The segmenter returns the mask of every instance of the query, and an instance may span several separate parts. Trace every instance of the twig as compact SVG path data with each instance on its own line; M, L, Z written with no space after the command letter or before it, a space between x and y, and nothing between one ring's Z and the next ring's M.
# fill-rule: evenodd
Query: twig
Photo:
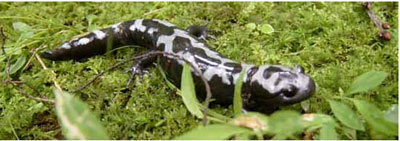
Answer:
M209 84L202 74L200 70L196 67L188 60L184 58L173 53L169 53L160 51L152 51L145 54L139 56L135 56L126 60L116 64L110 67L106 70L101 72L92 79L87 83L81 87L75 90L74 92L77 92L85 88L92 83L106 72L111 70L125 63L138 59L143 59L152 57L156 55L162 55L170 57L176 60L180 60L184 61L189 64L196 74L200 75L199 76L202 80L205 85L205 87L207 95L205 101L205 107L203 111L203 116L204 114L203 121L202 120L204 127L207 123L207 112L212 95Z
M37 101L40 102L44 102L53 103L51 104L55 103L55 101L51 99L47 99L49 98L43 96L43 98L35 97L31 95L26 93L21 89L17 89L23 96L24 94L24 96ZM22 84L24 84L31 89L37 93L41 94L39 93L41 92L39 92L31 86L25 83ZM16 86L15 84L12 85Z
M25 65L25 66L21 69L24 70L29 66L37 51L43 49L41 48L46 48L46 46L40 46L42 47L32 49L30 52L32 54L29 58L29 59Z
M45 71L46 70L48 69L43 62L40 56L36 54L34 54L37 59ZM57 82L55 77L53 77L52 76L53 82L54 84L57 89L62 90L60 86ZM56 76L56 74L52 69L51 72L54 76Z
M372 3L370 2L366 2L362 4L364 5L364 6L367 10L367 12L370 18L378 28L379 30L379 36L383 39L389 41L391 38L391 33L386 30L384 30L390 28L389 24L385 22L381 22L376 15L372 10Z

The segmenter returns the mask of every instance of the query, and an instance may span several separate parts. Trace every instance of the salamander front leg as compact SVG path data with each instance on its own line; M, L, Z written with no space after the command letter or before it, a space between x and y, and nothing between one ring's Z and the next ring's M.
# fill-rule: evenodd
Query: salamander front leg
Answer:
M210 30L206 27L209 24L207 23L204 25L194 25L190 26L185 30L187 31L192 35L196 36L197 37L202 40L211 39L215 39L213 40L217 39L212 35L210 35L208 34Z
M127 83L126 86L126 87L130 87L129 86L132 81L134 77L134 76L138 75L140 80L141 79L142 79L144 75L149 73L147 68L156 60L157 56L153 56L155 55L151 56L147 56L137 60L135 60L133 66L128 70L125 72L129 72L131 73Z

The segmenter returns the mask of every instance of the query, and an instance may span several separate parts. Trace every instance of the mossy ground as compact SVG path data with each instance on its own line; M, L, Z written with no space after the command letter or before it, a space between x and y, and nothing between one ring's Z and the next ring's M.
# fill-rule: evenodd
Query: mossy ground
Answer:
M73 3L59 2L33 3L20 2L14 3L0 2L0 24L4 29L7 36L6 47L13 64L21 55L31 59L31 49L41 48L41 51L55 48L65 41L72 39L76 35L82 35L94 29L107 27L115 23L140 18L156 18L169 21L182 28L195 24L203 24L211 20L209 27L218 39L208 41L212 47L233 60L257 64L281 64L291 66L299 64L314 78L318 86L317 92L310 100L310 112L332 114L326 98L340 95L341 90L346 91L356 76L371 70L384 71L390 73L383 85L372 91L355 95L356 98L371 101L383 110L398 102L398 4L394 2L388 3L374 3L373 8L379 18L391 24L392 41L381 41L377 35L378 30L369 18L365 10L360 3L347 2L337 3L322 2L282 3L259 2L251 3L205 3L147 2L143 3L133 2L127 3L115 2L111 3L99 2ZM90 105L92 110L98 115L112 139L169 139L197 126L201 122L189 114L176 92L167 86L157 69L151 69L150 74L141 81L137 80L129 92L125 90L125 84L128 78L126 71L130 64L121 67L107 73L99 80L81 92L74 94ZM47 139L62 138L53 105L34 101L23 96L10 85L0 84L0 139ZM122 49L115 55L110 57L98 56L80 62L74 61L57 62L45 61L46 66L57 74L57 80L64 90L71 91L82 85L101 71L124 59L145 50L133 47ZM48 70L44 70L34 56L27 66L11 76L15 80L21 80L32 85L46 97L55 98L52 92L53 84ZM269 34L249 30L246 26L250 22L258 25L269 24L275 29L275 33ZM16 21L29 24L29 33L14 30L13 25ZM284 108L301 111L300 103ZM39 97L37 93L26 87L21 87L26 92ZM217 107L220 113L231 116L231 112ZM367 134L360 133L358 139L369 138ZM5 63L0 63L0 68L4 71ZM5 62L3 54L0 59Z

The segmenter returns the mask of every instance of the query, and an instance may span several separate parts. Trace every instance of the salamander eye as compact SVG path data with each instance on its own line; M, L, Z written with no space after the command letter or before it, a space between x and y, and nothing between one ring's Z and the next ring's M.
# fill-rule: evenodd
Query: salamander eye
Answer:
M297 92L297 88L292 85L290 85L290 87L286 89L283 89L282 92L286 97L291 97L295 96L295 95Z

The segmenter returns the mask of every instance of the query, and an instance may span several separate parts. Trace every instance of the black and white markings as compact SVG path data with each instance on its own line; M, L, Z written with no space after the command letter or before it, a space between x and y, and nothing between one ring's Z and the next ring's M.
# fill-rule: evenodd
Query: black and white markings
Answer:
M283 66L277 65L266 65L264 66L260 66L259 68L252 78L251 83L256 83L261 86L270 93L273 94L280 93L284 90L290 89L291 88L288 88L293 86L301 90L305 89L309 89L309 83L311 83L311 78L307 76L303 73L301 71Z
M76 43L75 41L74 46L79 46L89 44L87 43L91 42L92 39L90 38L83 38L79 39Z
M105 32L98 30L96 30L92 32L95 34L95 35L97 39L101 40L105 38L106 37L106 33L103 33Z
M137 30L141 32L145 32L146 28L142 23L143 21L143 19L139 19L135 20L133 25L131 25L129 29L132 31L136 31Z
M244 88L251 90L252 95L258 98L262 98L263 103L272 98L273 103L291 103L298 102L307 98L313 94L315 87L314 81L308 76L304 74L304 70L300 67L291 68L283 66L275 65L256 66L250 64L238 63L223 56L209 47L205 41L194 35L192 35L187 31L177 28L171 23L157 19L152 19L148 20L142 19L138 19L132 21L122 22L112 25L109 29L97 30L83 37L72 40L61 45L59 50L43 52L43 57L53 60L59 60L78 59L104 53L107 45L107 32L112 32L113 40L113 46L136 45L147 47L152 50L158 50L170 53L174 53L186 59L195 67L202 72L202 75L209 81L211 88L221 99L215 99L218 101L227 101L232 102L233 96L232 92L241 71L245 71L247 75L244 75L243 83L245 83ZM180 82L180 72L176 71L183 67L184 61L178 60L175 67L169 72L178 73L175 81ZM70 55L73 57L65 57L62 55ZM165 69L172 69L167 66Z

